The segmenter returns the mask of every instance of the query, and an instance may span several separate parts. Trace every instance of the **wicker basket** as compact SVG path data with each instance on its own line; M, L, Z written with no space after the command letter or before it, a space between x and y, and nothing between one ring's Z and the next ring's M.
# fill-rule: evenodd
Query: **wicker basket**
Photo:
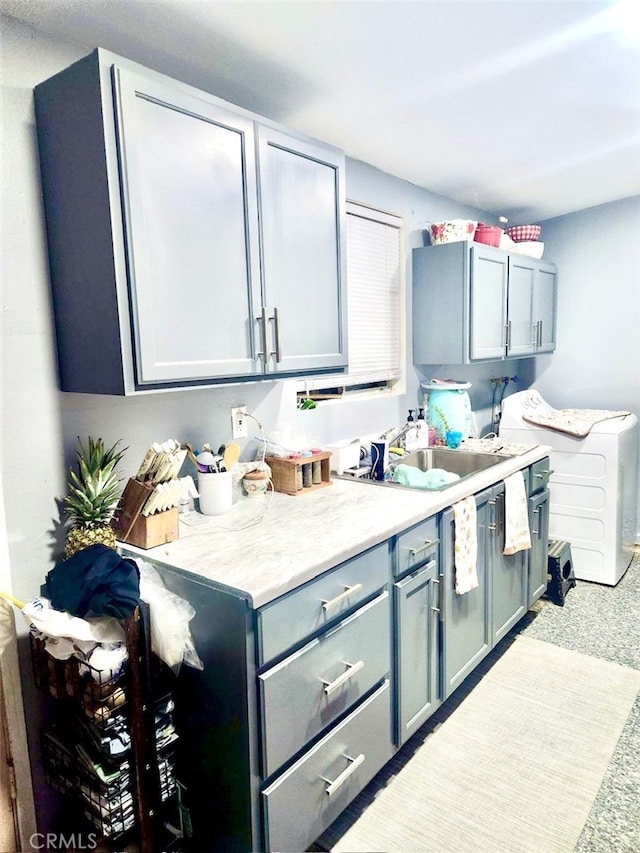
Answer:
M508 227L506 230L507 235L516 243L523 242L537 241L540 237L541 229L540 225L520 225Z

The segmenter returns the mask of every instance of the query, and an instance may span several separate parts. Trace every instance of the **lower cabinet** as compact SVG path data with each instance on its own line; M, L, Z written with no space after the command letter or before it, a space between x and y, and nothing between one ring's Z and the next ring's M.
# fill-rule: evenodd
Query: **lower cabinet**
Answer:
M491 566L491 622L492 646L499 642L524 615L527 609L528 551L524 550L511 555L504 555L505 539L505 488L503 484L493 488L489 508L490 521L487 527L488 549Z
M383 684L345 719L262 792L262 800L268 851L302 851L307 849L337 817L392 756L394 751L390 737L391 691L389 681L385 680Z
M478 587L460 596L455 589L455 523L453 507L427 518L256 610L242 597L165 566L157 566L167 587L193 604L196 614L190 625L196 646L205 666L203 673L182 667L176 698L184 733L184 766L194 819L196 849L204 851L299 851L308 849L393 755L443 703L526 612L526 607L545 589L548 528L548 459L526 470L532 550L504 556L504 483L475 494Z
M490 505L492 490L488 488L475 496L477 516L477 566L478 586L467 593L458 596L455 589L455 525L453 508L449 508L442 513L441 524L441 536L443 573L442 584L443 594L442 609L443 613L442 634L442 698L447 699L488 653L492 646L490 564L488 560L488 527L491 522Z
M384 592L331 629L317 637L258 677L260 708L263 776L268 778L289 759L360 700L378 683L390 673L390 623L389 592Z
M548 487L549 478L552 472L550 468L550 459L547 457L532 466L529 471L529 522L531 537L531 549L529 553L528 574L528 596L527 603L529 607L546 592L547 582L549 530L550 493Z
M400 746L422 725L441 704L439 676L440 580L437 558L433 557L426 565L394 584L394 606L396 626L396 658L395 679L397 715L396 724L396 743Z
M529 520L532 546L529 556L528 579L528 598L527 603L529 607L545 593L547 585L548 553L549 537L549 520L550 494L548 488L529 498Z

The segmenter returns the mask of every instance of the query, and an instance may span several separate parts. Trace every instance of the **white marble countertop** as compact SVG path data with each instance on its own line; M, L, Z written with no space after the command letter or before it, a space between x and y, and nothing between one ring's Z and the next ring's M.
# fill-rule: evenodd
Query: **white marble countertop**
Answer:
M147 550L121 544L122 551L172 567L246 599L253 608L260 607L329 569L473 493L492 485L549 454L550 447L539 445L439 491L422 491L355 480L333 479L328 487L295 496L272 492L262 497L240 497L228 514L212 517L197 516L203 523L193 526L180 522L180 537L176 541Z

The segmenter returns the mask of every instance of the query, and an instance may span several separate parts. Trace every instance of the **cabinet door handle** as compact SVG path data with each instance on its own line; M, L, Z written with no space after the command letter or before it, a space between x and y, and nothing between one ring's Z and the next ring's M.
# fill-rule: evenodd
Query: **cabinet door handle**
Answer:
M322 607L325 612L340 604L350 596L360 591L364 588L362 583L358 583L350 586L346 585L344 591L333 598L329 600L322 600Z
M279 307L273 307L273 314L272 318L274 327L274 339L275 349L274 353L276 362L280 363L282 359L279 317Z
M551 476L554 472L555 473L553 469L547 469L549 470L544 470L535 474L535 477L540 479L544 479Z
M441 622L444 621L444 584L441 585L441 581L445 577L440 573L438 579L433 579L432 583L438 585L438 607L432 606L432 610L439 614L439 619Z
M512 321L509 320L506 325L506 347L507 353L511 349L512 329Z
M348 766L332 781L323 776L319 777L324 781L327 782L328 786L325 790L325 792L328 796L332 796L349 777L365 760L365 755L361 753L355 759L343 753L343 757L349 762Z
M537 509L534 509L532 515L535 516L535 523L537 526L539 519L539 508L535 508ZM530 532L540 538L540 531L538 527L536 527Z
M488 530L494 533L499 529L497 523L489 523L487 526ZM490 507L494 508L493 517L496 518L495 508L497 503L497 499L491 499L487 502Z
M416 556L427 549L438 544L440 540L438 539L433 540L425 539L423 544L417 548L411 547L408 550L412 557Z
M339 676L331 682L328 681L322 678L320 680L325 684L324 691L325 695L328 696L337 689L347 682L351 677L364 668L364 660L360 660L354 663L343 662L348 668Z
M488 501L488 503L493 509L493 514L494 522L487 525L489 531L495 534L499 534L504 528L504 510L500 511L500 506L503 502L503 494L499 494L496 498Z
M268 319L266 307L264 305L261 310L261 314L255 318L259 328L262 349L257 352L257 358L262 359L264 366L266 367L268 359L267 346L267 327Z

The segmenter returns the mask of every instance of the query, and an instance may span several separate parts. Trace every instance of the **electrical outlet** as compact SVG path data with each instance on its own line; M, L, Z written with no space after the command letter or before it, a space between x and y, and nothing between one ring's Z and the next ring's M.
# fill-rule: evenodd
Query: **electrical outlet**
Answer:
M231 408L232 438L235 439L246 438L248 434L247 427L247 418L246 420L247 409L245 405Z

